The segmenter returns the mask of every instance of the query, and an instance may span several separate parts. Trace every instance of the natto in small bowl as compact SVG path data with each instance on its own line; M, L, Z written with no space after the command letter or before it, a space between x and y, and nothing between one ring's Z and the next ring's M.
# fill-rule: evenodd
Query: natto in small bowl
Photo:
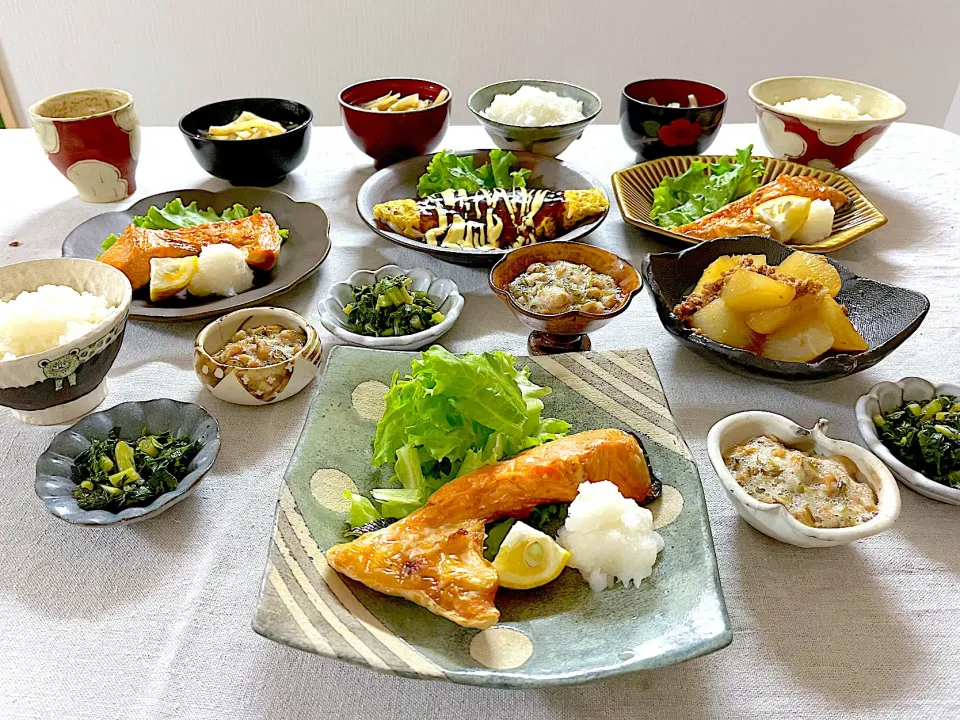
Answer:
M204 170L237 186L250 186L265 187L279 183L306 159L314 115L307 106L294 101L271 98L241 98L215 102L196 109L183 116L179 122L179 127L196 160ZM230 124L244 111L249 111L265 119L277 122L285 128L284 134L245 140L209 139L208 134L209 127Z
M727 96L721 89L701 82L677 79L649 79L630 83L623 90L620 103L619 123L626 143L644 160L652 160L671 155L701 155L711 146L722 123ZM689 107L690 94L696 96L697 106ZM679 103L681 107L666 107L671 102Z
M590 245L567 241L549 241L518 248L508 253L490 270L489 285L522 323L533 330L528 337L528 350L533 355L583 351L591 350L591 342L587 333L597 330L625 311L642 285L641 276L630 263L605 249ZM545 314L532 311L522 306L513 298L508 289L510 283L535 263L550 263L561 261L587 265L595 271L610 276L617 282L623 297L613 308L602 313L593 313L577 310L571 310L558 314Z

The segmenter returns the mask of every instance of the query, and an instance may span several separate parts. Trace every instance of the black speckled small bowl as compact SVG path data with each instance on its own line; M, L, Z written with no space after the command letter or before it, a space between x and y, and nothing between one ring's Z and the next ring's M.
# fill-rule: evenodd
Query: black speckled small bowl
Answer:
M136 522L157 515L181 500L194 488L213 465L220 448L220 435L218 422L200 406L168 399L158 399L142 402L129 402L89 415L56 436L37 462L35 490L51 513L70 523L89 526L106 526ZM75 484L71 478L75 459L91 446L91 439L104 439L113 427L118 427L122 438L138 438L145 427L149 434L171 432L179 436L187 435L201 444L201 449L189 465L188 472L176 489L160 496L147 506L127 508L116 514L103 510L89 511L80 509L72 494Z

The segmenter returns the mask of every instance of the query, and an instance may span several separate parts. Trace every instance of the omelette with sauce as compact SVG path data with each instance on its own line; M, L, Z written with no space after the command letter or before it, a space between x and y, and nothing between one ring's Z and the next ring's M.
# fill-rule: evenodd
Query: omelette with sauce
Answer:
M327 550L326 559L333 569L382 593L402 597L464 627L483 629L493 626L500 617L493 600L500 582L492 563L483 558L485 524L505 517L524 518L540 504L574 501L580 483L608 480L615 484L624 497L643 503L659 497L660 483L651 477L642 446L634 436L613 428L579 433L527 450L510 459L477 470L449 482L432 494L427 503L396 523Z
M609 203L601 189L557 191L553 190L521 188L499 189L471 192L450 189L418 200L409 199L395 200L376 205L372 211L379 226L436 247L483 250L520 247L542 240L553 240L579 225L599 217L608 209Z

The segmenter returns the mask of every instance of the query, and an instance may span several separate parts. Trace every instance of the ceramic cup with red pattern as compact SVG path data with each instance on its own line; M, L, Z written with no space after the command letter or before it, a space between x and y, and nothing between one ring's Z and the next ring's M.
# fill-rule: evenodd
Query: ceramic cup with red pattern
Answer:
M748 92L755 105L759 128L765 144L773 156L830 171L845 167L861 157L872 148L891 124L906 113L906 105L900 98L881 89L856 82L833 78L809 76L791 76L766 79L753 84ZM855 119L830 119L776 107L777 104L801 98L812 100L834 95L856 106L861 116Z
M113 89L85 89L51 96L33 105L29 111L39 142L53 164L77 189L82 200L103 203L123 200L136 192L135 173L140 146L140 127L132 96L124 91Z

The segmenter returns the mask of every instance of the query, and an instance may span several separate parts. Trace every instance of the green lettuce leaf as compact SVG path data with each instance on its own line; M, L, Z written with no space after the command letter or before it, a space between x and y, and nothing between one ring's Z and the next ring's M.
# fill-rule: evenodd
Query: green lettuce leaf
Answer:
M348 522L350 527L360 527L376 520L381 519L381 516L369 499L345 489L344 494L344 498L349 499L351 503Z
M511 189L526 186L526 181L531 173L528 169L510 170L518 160L512 152L495 149L490 151L490 161L475 169L473 156L458 156L452 152L444 150L435 154L428 165L426 172L419 179L417 191L420 198L449 189L460 190L470 193L484 189L491 190L496 188Z
M653 190L654 201L649 216L662 227L671 228L694 221L717 210L731 202L756 190L763 172L762 160L751 156L753 145L736 151L735 158L723 157L716 163L693 162L685 172L675 177L664 177L658 187Z
M185 206L180 198L175 198L161 209L151 205L145 216L135 216L132 220L133 225L148 229L164 229L171 230L211 223L241 219L260 212L260 207L249 210L241 204L235 204L218 215L210 206L205 210L200 210L195 201ZM106 250L120 238L117 234L111 234L102 244L102 249ZM285 241L289 235L289 229L280 229L279 234Z

